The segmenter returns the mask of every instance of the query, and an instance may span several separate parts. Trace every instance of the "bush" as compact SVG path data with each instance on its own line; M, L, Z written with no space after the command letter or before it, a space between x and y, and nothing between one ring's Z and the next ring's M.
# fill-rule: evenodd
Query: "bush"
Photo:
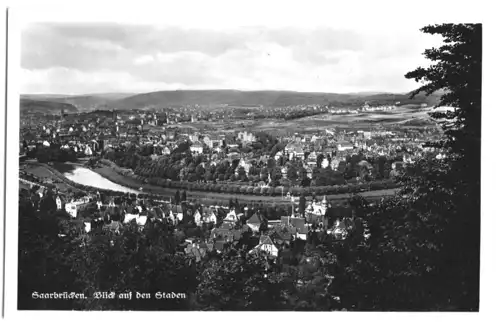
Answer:
M349 192L349 189L347 185L342 185L338 186L338 193L340 194L344 194Z
M255 195L259 195L261 191L262 190L258 187L255 187L253 190L253 194Z
M394 181L391 181L387 182L387 188L391 189L394 188L398 187L398 183Z

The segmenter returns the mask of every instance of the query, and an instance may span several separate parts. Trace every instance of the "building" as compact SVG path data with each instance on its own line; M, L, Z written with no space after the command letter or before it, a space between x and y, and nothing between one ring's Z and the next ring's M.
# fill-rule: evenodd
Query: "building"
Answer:
M321 167L324 169L329 167L329 163L328 158L324 158L321 163Z
M203 152L203 148L202 144L198 141L197 141L190 146L190 148L191 152L196 154L201 154Z
M337 146L338 151L342 151L351 150L354 148L353 144L348 142L339 142Z
M201 226L202 222L202 217L200 212L198 211L200 210L196 210L193 216L195 223L197 226Z
M235 222L239 221L242 214L236 214L236 212L234 208L226 215L226 216L224 220L222 221L231 222Z
M64 206L64 202L65 202L63 197L59 196L57 196L55 200L57 208L57 210L62 210Z
M239 132L238 135L238 139L245 143L248 143L256 141L256 138L254 134L253 133L249 133L245 131L246 132Z
M276 246L273 241L269 236L265 235L264 235L260 237L259 243L255 248L250 251L250 253L254 253L260 251L264 251L270 254L271 256L276 257L278 256L279 252L278 248Z
M125 215L123 223L126 224L132 221L134 219L139 226L144 226L146 223L147 219L147 215L143 215L137 214L127 213Z
M92 156L93 154L91 147L88 144L85 149L84 154L87 156Z
M317 155L314 151L310 153L307 159L307 164L311 167L316 167L317 163Z
M76 218L79 211L83 209L88 207L91 202L89 197L85 197L77 200L73 200L68 203L64 204L65 211L69 214L74 218ZM57 200L56 203L57 205Z
M251 218L246 221L246 225L254 232L258 232L262 223L265 221L260 213L261 212L257 212L253 214Z

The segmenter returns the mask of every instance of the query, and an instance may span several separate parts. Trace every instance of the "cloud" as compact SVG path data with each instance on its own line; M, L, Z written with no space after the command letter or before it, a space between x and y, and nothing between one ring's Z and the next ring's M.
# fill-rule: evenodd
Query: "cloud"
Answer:
M282 28L247 27L222 30L190 29L179 27L109 24L52 24L31 25L23 31L21 65L23 69L22 93L147 92L153 90L177 88L196 89L210 88L251 89L283 89L300 91L347 92L373 90L405 92L416 87L414 83L405 79L404 74L425 62L421 53L433 43L420 32L406 29L386 31L382 30L343 30L328 28L305 29L296 27Z

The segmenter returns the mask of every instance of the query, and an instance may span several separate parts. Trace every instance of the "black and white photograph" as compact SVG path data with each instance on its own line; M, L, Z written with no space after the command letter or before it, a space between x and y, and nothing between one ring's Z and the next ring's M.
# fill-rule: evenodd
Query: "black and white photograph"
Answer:
M18 174L17 186L9 188L10 199L18 196L18 206L6 201L6 208L17 209L17 219L8 219L6 239L17 238L16 262L17 287L5 290L15 292L17 311L52 311L385 312L480 312L481 176L483 25L482 21L413 20L373 24L340 20L309 20L311 24L284 24L248 19L203 24L181 19L150 20L93 19L92 15L56 19L41 12L16 25L19 33L16 75L19 131L7 137L9 149L18 149L18 171L6 176L9 181Z

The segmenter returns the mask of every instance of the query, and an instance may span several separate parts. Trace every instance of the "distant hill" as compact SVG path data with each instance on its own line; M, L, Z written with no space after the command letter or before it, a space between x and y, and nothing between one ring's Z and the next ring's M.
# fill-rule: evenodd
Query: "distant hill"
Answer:
M101 107L106 108L110 102L128 97L135 94L127 93L103 93L101 94L73 95L43 94L38 95L36 94L31 94L21 95L21 99L48 101L64 103L70 104L81 110L92 110Z
M433 106L439 99L434 96L427 97L420 95L411 100L407 94L381 94L369 95L325 93L316 93L281 91L249 91L227 90L179 90L177 91L163 91L140 94L135 95L118 100L109 102L108 105L112 108L120 108L124 109L139 108L157 108L173 106L192 105L196 104L203 105L218 105L227 104L233 106L261 105L271 107L320 104L324 105L332 103L342 105L361 103L368 102L393 103L398 101L402 104L417 104L426 103Z
M341 106L355 106L367 103L372 104L393 104L398 102L402 105L419 105L425 102L429 107L438 103L441 94L431 95L432 96L419 95L410 100L409 94L399 94L383 93L367 94L367 92L346 94L297 92L289 91L250 91L228 90L178 90L176 91L162 91L138 94L120 93L112 93L77 95L26 94L21 96L21 104L24 109L31 107L41 111L59 112L63 105L71 111L88 111L96 109L129 109L158 108L188 105L224 105L248 107L261 105L267 107L282 107L300 105L311 105L315 104Z
M74 105L67 103L63 103L55 101L40 100L20 99L20 112L21 116L25 115L34 114L53 114L55 115L60 114L61 109L64 109L65 113L77 113L78 109Z

